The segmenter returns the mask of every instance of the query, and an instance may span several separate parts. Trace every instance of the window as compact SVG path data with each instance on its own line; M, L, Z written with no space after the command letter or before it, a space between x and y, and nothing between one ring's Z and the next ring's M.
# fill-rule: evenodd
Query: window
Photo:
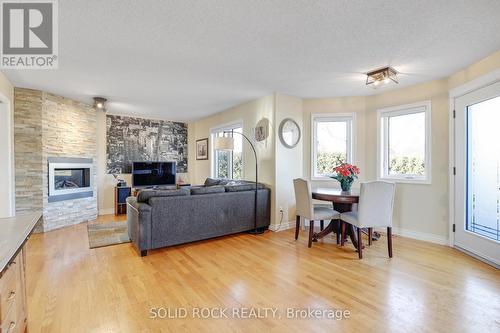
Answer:
M379 160L379 170L378 174L380 179L385 179L405 182L424 183L430 183L431 179L430 169L431 171L430 161L431 129L430 125L431 117L431 101L426 101L412 104L378 110L379 142L378 156Z
M333 174L333 169L342 163L353 163L353 150L354 124L355 114L312 114L312 164L311 169L312 175L311 179L327 179L328 175Z
M234 137L234 150L232 151L212 150L213 161L212 170L212 176L216 178L233 179L243 179L243 156L242 147L243 143L241 135L235 133L235 132L242 133L243 129L241 123L226 126L211 130L212 141L213 144L215 137L221 137L225 136Z

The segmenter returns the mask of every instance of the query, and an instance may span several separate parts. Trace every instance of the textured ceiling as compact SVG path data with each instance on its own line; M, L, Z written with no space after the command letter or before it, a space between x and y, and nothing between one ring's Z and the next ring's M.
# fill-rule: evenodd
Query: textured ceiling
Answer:
M90 103L92 96L103 95L111 100L108 110L113 113L153 117L185 121L193 120L275 91L302 97L330 97L374 94L373 89L364 86L364 72L389 64L400 71L400 87L446 76L500 49L500 0L449 1L407 0L378 1L302 0L176 0L172 1L132 0L59 0L59 70L4 71L15 86L41 89Z

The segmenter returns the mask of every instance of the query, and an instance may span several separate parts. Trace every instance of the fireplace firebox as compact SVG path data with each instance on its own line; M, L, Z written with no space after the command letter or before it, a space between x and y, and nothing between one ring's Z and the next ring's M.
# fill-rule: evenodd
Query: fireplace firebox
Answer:
M93 191L92 172L93 166L92 159L82 158L69 158L55 157L48 159L48 178L49 192L48 201L52 202L89 197L93 197Z

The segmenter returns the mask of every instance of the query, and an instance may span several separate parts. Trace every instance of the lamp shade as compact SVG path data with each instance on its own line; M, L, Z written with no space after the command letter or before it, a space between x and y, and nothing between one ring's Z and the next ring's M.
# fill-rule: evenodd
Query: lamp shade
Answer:
M230 150L230 151L234 150L234 138L232 137L216 137L214 140L214 149L217 150Z

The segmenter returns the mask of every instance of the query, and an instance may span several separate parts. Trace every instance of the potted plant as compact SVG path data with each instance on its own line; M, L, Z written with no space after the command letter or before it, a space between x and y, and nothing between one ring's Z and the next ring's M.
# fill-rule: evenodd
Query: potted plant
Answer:
M342 191L350 191L352 185L355 179L357 179L360 172L359 168L357 166L346 163L342 163L342 164L334 168L335 174L329 177L337 180L340 182Z

